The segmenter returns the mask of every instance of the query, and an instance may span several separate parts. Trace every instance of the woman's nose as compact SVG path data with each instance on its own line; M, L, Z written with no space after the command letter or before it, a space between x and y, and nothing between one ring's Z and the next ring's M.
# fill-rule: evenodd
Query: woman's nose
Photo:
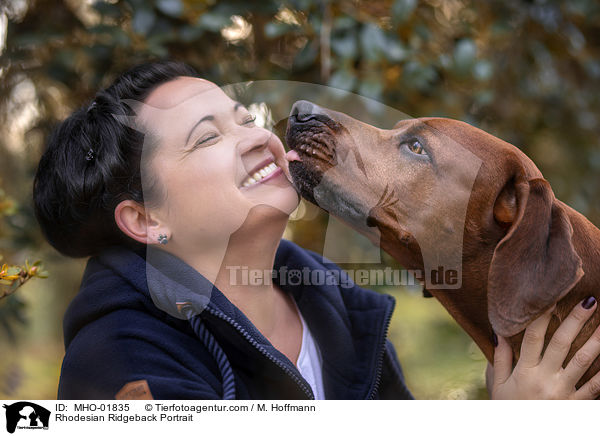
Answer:
M249 152L262 149L267 147L269 141L272 133L267 130L257 127L252 128L243 128L246 132L241 132L243 135L242 139L238 142L238 150L241 156Z

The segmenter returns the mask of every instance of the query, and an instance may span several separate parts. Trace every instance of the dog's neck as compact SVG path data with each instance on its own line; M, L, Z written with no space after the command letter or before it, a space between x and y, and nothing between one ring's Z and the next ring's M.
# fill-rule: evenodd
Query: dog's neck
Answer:
M571 208L561 203L566 210L573 229L573 234L572 239L575 250L581 258L583 263L583 267L585 274L575 288L576 289L581 288L589 291L597 297L599 291L594 288L600 288L600 230L582 215Z
M481 350L488 361L493 362L493 357L494 349L492 336L493 334L492 328L489 322L487 312L487 297L486 284L487 276L480 279L476 273L463 281L461 289L455 290L449 290L437 289L429 291L440 303L463 329L467 332ZM463 272L466 272L463 267Z

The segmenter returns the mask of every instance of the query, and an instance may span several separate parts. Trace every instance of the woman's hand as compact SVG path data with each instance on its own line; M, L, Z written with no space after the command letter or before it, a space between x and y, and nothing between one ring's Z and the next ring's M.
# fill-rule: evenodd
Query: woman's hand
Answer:
M531 323L526 329L521 347L520 357L514 369L512 369L512 349L505 338L498 336L498 345L495 350L493 368L489 364L486 376L492 399L594 399L600 395L600 372L578 389L574 387L600 353L600 326L576 353L564 369L562 365L574 340L585 323L595 311L597 306L595 298L590 297L575 307L555 332L542 357L541 355L544 344L544 339L553 308Z

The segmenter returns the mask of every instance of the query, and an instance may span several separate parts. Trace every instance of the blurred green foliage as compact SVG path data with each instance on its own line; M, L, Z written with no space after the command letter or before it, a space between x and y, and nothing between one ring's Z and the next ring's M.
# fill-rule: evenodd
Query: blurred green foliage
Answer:
M600 109L600 4L594 0L536 1L402 0L362 1L293 0L283 1L105 0L94 2L73 0L7 1L0 4L0 45L5 44L0 59L0 150L4 188L12 198L30 199L32 177L51 125L93 97L94 93L131 65L166 57L187 62L197 68L204 77L219 84L265 79L293 80L329 85L365 95L413 116L446 116L470 122L522 148L539 166L558 197L590 218L596 224L600 224ZM30 251L47 261L49 271L61 271L56 280L50 279L23 293L31 307L31 326L21 333L31 348L10 346L14 369L0 367L1 387L7 395L47 398L55 396L55 385L45 383L50 373L55 381L60 359L60 322L65 307L77 289L84 263L61 258L44 244L32 214L31 200L24 200L5 223L13 230L0 240L2 253L19 263ZM392 335L403 358L411 386L420 398L480 397L483 363L470 358L470 340L440 311L430 311L437 303L407 295L399 302ZM319 249L327 219L317 210L308 219L291 222L294 239L306 248ZM466 379L474 363L482 368L478 376ZM419 330L408 336L396 332L411 332L411 325L419 325ZM32 366L31 355L42 360ZM24 368L39 368L24 375ZM31 384L31 376L41 381Z
M2 247L0 244L0 336L4 336L7 340L14 343L16 339L13 327L14 323L21 324L25 324L24 305L16 291L33 277L46 278L48 274L43 268L42 262L38 260L34 262L30 265L28 260L25 260L25 265L16 265L10 264L8 259L5 259L2 253ZM5 192L0 185L0 240L10 240L15 238L9 232L4 224L3 218L15 214L17 210L17 206L14 200L6 196Z
M421 295L396 289L385 289L397 299L397 308L393 317L389 335L391 340L396 346L399 359L402 365L407 384L414 396L419 399L488 399L488 393L485 387L485 369L487 361L475 344L464 332L457 328L455 322L435 299L424 299Z

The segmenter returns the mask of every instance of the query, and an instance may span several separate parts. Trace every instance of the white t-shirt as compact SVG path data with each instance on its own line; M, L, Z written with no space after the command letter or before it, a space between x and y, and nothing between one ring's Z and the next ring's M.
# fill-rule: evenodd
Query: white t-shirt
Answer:
M315 399L320 400L325 400L323 381L322 378L322 358L317 345L304 320L299 310L298 311L302 324L302 342L300 351L296 366L300 373L309 384L311 386Z

